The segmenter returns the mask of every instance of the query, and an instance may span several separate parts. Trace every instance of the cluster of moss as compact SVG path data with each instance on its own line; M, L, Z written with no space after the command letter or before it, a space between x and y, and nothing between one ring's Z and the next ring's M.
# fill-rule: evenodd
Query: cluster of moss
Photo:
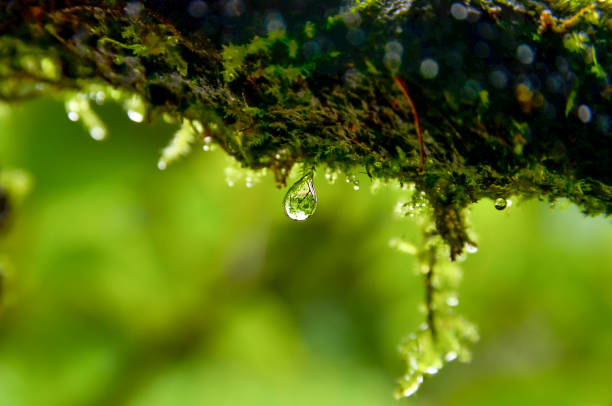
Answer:
M73 119L81 119L95 138L103 138L105 130L88 101L108 96L123 104L136 122L162 116L184 124L160 161L164 165L185 152L199 136L217 144L248 169L269 168L283 187L291 168L299 162L309 168L323 166L348 173L363 170L372 178L415 185L417 193L425 199L434 226L427 228L427 240L444 241L453 260L474 242L469 239L464 218L465 207L482 198L532 197L551 200L567 198L589 215L612 214L612 85L612 3L596 0L463 0L288 1L273 9L267 2L221 1L30 0L21 2L0 0L0 99L11 102L43 94L64 94Z
M612 153L609 71L612 65L610 4L598 1L550 1L549 5L528 1L364 1L349 5L332 2L316 8L312 2L299 2L283 11L241 1L197 2L201 9L194 11L193 2L57 1L0 2L0 96L9 101L61 90L81 89L99 81L145 100L151 118L162 113L203 122L214 141L248 168L271 168L281 186L294 163L352 171L364 168L370 177L417 183L434 207L437 227L455 258L469 241L461 212L470 203L484 197L531 196L553 200L565 196L591 215L612 212ZM426 160L423 174L419 174L419 144L411 106L393 78L405 82L422 123ZM219 131L209 131L212 122Z

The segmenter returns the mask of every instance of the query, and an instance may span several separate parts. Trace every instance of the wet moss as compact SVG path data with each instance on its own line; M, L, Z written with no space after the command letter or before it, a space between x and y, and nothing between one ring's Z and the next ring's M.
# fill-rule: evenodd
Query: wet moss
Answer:
M373 178L411 183L426 194L434 210L436 229L450 247L454 259L469 241L462 211L471 203L485 197L493 199L515 195L552 200L567 197L589 215L612 214L612 122L610 73L612 65L610 3L597 1L476 0L469 2L406 0L362 1L350 5L340 2L286 2L279 10L264 2L205 2L209 6L201 13L189 9L190 2L153 0L141 2L71 0L13 2L0 0L0 97L9 102L47 93L78 90L97 82L143 98L150 118L169 113L176 121L193 120L220 125L211 138L246 167L271 169L280 185L284 185L289 168L299 162L311 167L323 165L348 172L363 169ZM395 78L404 83L422 123L425 159L424 173L420 173L420 148L412 107ZM283 162L274 158L282 150Z

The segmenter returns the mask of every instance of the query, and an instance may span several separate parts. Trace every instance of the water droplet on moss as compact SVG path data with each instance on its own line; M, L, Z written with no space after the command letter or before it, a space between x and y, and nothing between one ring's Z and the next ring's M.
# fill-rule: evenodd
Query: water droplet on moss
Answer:
M95 126L90 129L90 136L95 140L100 141L98 140L103 140L106 136L106 132L105 128L99 126Z
M465 249L468 253L472 254L477 252L478 251L478 247L477 246L469 242L465 244Z
M418 390L423 381L423 375L414 375L412 376L404 376L404 382L401 382L402 389L396 393L396 398L410 397Z
M494 207L498 210L504 210L507 206L508 205L507 201L503 198L499 198L495 200Z
M457 358L458 356L457 352L453 351L449 351L445 356L445 360L448 362L451 362Z
M425 369L424 372L430 375L434 375L438 373L439 371L439 369L435 367L429 367Z
M144 117L142 113L132 110L128 110L127 114L129 119L135 122L140 123L143 121Z
M297 221L304 221L313 215L317 206L317 197L312 178L313 174L314 173L310 172L297 181L288 191L284 199L284 207L286 215L291 219Z

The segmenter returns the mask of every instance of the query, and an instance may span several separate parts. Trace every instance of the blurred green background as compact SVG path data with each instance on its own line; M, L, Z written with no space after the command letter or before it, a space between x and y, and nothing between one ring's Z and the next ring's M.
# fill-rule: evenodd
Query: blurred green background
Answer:
M391 396L404 367L395 349L405 335L416 329L424 317L417 310L422 298L422 280L414 273L414 259L388 247L391 237L417 238L416 225L393 217L393 208L403 192L390 188L371 194L366 177L359 192L343 181L330 186L319 173L315 180L319 197L319 210L309 222L295 223L285 218L280 205L285 192L276 188L270 175L252 189L240 184L230 188L225 181L226 158L220 151L204 152L198 147L191 155L161 172L155 167L160 151L176 128L166 124L138 125L129 121L117 106L103 106L101 112L110 129L108 141L92 141L79 124L69 122L61 102L41 100L0 111L0 164L5 168L24 168L32 174L34 188L14 216L11 229L0 238L0 258L4 266L4 294L0 320L0 406L119 405L143 406L189 405L612 405L612 229L609 218L584 218L574 207L553 210L538 201L518 202L501 213L487 200L474 207L470 218L481 249L465 261L459 310L479 327L481 337L470 364L452 363L424 384L415 397L397 402Z

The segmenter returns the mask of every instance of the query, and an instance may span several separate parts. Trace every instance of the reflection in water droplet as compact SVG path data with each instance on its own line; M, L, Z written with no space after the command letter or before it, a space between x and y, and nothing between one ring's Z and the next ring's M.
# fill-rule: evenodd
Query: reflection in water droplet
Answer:
M291 219L297 221L303 221L312 216L316 209L317 205L317 197L312 178L313 174L314 173L310 172L297 181L288 191L284 199L284 207L286 215Z
M495 200L494 207L498 210L503 210L506 208L508 204L506 200L502 198L499 198Z

